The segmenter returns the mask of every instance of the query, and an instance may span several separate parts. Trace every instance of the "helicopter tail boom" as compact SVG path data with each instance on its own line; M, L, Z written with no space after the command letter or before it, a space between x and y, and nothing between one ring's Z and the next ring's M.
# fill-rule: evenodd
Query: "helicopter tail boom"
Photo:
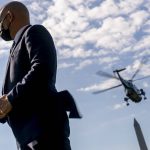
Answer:
M126 70L126 68L122 68L124 69L119 69L112 71L115 73L116 73Z

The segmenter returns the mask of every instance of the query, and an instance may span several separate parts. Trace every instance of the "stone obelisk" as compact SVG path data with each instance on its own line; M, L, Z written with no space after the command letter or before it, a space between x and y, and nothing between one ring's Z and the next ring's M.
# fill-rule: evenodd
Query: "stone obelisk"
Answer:
M135 131L138 141L140 148L140 150L148 150L144 137L141 129L140 125L134 117L134 127Z

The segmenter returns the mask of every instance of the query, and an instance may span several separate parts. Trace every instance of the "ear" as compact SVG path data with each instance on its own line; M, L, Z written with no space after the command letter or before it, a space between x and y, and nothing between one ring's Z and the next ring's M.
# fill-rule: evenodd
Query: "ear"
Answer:
M13 20L14 16L12 12L8 10L7 15L8 15L8 19L11 23Z

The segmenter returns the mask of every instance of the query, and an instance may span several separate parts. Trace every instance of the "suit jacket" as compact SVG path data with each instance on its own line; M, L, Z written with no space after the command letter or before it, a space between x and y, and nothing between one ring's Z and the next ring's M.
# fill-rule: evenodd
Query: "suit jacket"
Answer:
M12 49L9 58L6 70L6 73L3 86L2 94L7 94L9 100L13 107L11 111L6 118L0 120L3 124L7 121L13 132L18 142L23 145L28 143L35 139L46 130L49 130L52 134L52 136L57 135L61 133L69 136L69 126L68 117L65 111L69 111L73 110L73 117L80 117L76 108L73 97L71 97L68 91L58 93L55 87L56 76L57 62L56 52L53 40L50 34L43 26L39 25L30 25L25 27ZM65 95L66 97L62 96Z

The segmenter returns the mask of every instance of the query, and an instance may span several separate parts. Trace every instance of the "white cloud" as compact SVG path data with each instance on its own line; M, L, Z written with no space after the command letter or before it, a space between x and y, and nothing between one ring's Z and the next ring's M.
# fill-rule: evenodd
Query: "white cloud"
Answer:
M127 15L131 13L137 9L143 2L143 0L133 1L129 0L123 1L119 1L115 2L114 0L106 0L104 1L98 6L91 9L88 9L87 12L89 18L94 20L95 19L102 19L108 17L113 16L113 17L121 15Z
M149 76L150 74L150 65L148 59L149 58L145 58L144 60L143 56L141 60L141 58L136 58L133 62L133 63L128 65L127 67L126 65L126 70L127 71L123 72L123 76L127 79L131 79L131 78L136 72L136 77L135 75L134 79L141 78L146 77L144 76Z
M85 60L83 61L74 69L79 70L80 70L87 66L91 65L93 63L92 60Z
M90 86L84 88L80 88L78 91L86 92L93 91L97 91L106 89L120 84L120 81L113 79L108 79L110 80L103 81L103 82L98 84L94 84Z
M139 8L144 1L145 0L135 0L137 1L126 0L124 1L120 0L120 2L118 6L120 7L120 11L125 14L129 14L133 12L134 11Z
M101 58L99 60L100 65L101 64L106 63L110 64L108 63L112 63L120 59L117 57L105 56L107 57Z
M126 67L127 72L131 72L134 73L138 68L139 70L139 68L141 65L141 61L138 59L136 60L132 63L133 64Z
M64 58L62 59L67 58L86 58L91 56L93 52L91 51L93 50L86 50L88 51L79 48L79 49L72 50L72 51L69 49L60 50L59 52L60 58Z
M121 109L125 107L126 107L126 103L122 103L120 104L116 104L113 106L113 110L116 110Z
M59 58L67 59L74 58L79 59L77 58L83 59L93 57L102 57L105 64L112 63L117 60L115 55L111 55L113 50L119 55L123 55L132 51L136 52L142 48L149 48L149 37L142 37L137 40L136 34L144 31L143 27L147 22L149 15L148 11L140 8L145 6L144 0L132 1L131 0L121 1L107 0L97 3L97 5L92 5L97 1L93 0L86 1L80 0L75 1L67 0L63 0L47 1L47 0L43 2L39 1L35 2L31 2L29 6L32 14L34 14L34 20L38 21L37 19L45 26L46 26L52 35L56 44L58 50ZM112 62L106 61L109 58L102 51L106 53L111 56ZM36 12L41 16L38 17L33 13ZM145 55L145 49L142 55ZM86 47L89 43L90 47Z
M137 43L136 44L134 47L134 50L137 51L146 52L144 51L150 48L149 40L150 42L150 36L148 35L145 36ZM149 53L149 52L148 51L148 53Z
M77 63L80 63L81 59L85 60L85 58L89 60L94 58L95 62L97 61L100 65L104 64L112 66L116 62L121 59L127 54L132 52L133 58L140 58L145 55L149 54L149 40L150 42L148 26L150 25L148 8L149 2L142 0L134 1L128 0L124 1L118 0L119 1L109 0L101 1L91 0L87 1L79 0L74 1L70 0L53 0L51 1L47 0L43 1L39 0L35 2L31 0L19 0L26 4L30 11L31 15L31 22L40 23L47 27L54 39L55 44L58 52L58 58L64 60L73 58L78 59ZM71 64L65 65L61 68L70 67ZM145 31L148 35L142 35ZM6 44L4 44L6 48ZM80 64L81 66L84 64ZM97 5L93 4L96 3ZM1 49L1 43L0 46Z
M150 64L146 64L145 66L144 64L140 72L140 75L145 76L146 76L150 75Z
M92 19L101 19L107 17L111 15L112 16L118 15L119 11L119 8L118 7L113 0L106 0L102 2L100 6L94 7L93 9L89 9L87 12L89 18Z
M67 63L63 62L65 63L58 64L58 69L61 69L68 68L76 65L73 63Z

